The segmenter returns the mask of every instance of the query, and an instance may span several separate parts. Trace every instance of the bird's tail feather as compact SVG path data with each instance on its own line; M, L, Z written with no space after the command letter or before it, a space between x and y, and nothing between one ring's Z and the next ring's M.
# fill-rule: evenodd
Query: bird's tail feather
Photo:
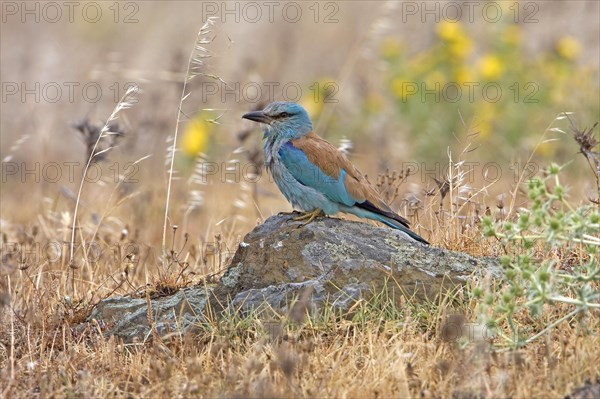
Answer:
M420 236L399 222L394 219L389 218L383 215L373 214L373 219L377 220L391 227L399 230L403 232L415 240L422 243L429 245L430 243Z
M382 210L369 201L364 201L363 203L359 203L352 207L341 207L342 211L350 213L360 217L363 217L379 221L393 228L403 232L416 241L429 245L429 242L424 239L414 232L409 227L409 223L407 220L391 211Z

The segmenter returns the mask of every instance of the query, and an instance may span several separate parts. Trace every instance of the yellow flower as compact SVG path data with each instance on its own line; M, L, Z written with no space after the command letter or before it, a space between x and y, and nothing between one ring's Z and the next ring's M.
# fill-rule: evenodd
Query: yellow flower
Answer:
M386 37L383 41L381 47L381 53L384 58L395 58L400 55L402 51L402 47L400 42L397 38L393 37Z
M581 46L579 42L574 38L570 36L565 36L558 41L556 45L556 50L559 55L564 58L568 60L573 60L578 57L581 51Z
M504 41L508 44L514 46L516 46L520 44L522 40L522 30L520 26L515 24L511 24L505 29L504 34Z
M498 79L504 72L505 67L503 62L501 58L497 55L492 54L488 54L481 59L479 63L479 69L482 75L485 79L492 80Z
M451 54L459 58L460 59L464 59L468 57L472 53L473 47L473 42L466 36L461 36L450 45L450 50Z
M549 157L553 155L554 155L556 147L553 144L553 142L549 142L548 141L541 143L537 150L540 155L544 157Z
M416 83L412 82L405 78L397 77L392 80L391 84L392 92L396 97L402 101L407 101L411 97L418 92L418 88Z
M471 69L467 67L463 66L460 66L455 72L455 79L457 83L462 84L466 82L473 82L477 79L476 78L475 72Z
M394 78L391 83L392 91L394 95L398 98L402 98L404 91L404 79L400 78Z
M437 33L440 38L447 41L451 41L463 35L462 28L459 22L442 21L437 27Z
M306 96L300 101L300 105L306 110L309 115L313 120L317 119L322 111L324 103L321 101L316 103L313 96Z
M488 139L491 135L493 127L495 116L496 118L495 105L488 102L483 102L479 110L476 115L476 124L475 128L479 131L479 137L483 140Z
M332 78L325 77L310 85L300 101L300 103L307 111L311 117L315 119L319 117L326 103L334 103L338 98L339 84Z
M444 21L439 24L437 30L438 35L443 41L448 42L450 53L454 56L460 59L463 59L470 55L473 49L473 42L467 35L461 24L457 22Z
M188 122L183 138L181 146L183 153L191 157L194 157L201 153L205 153L208 147L210 133L212 129L212 127L200 114Z

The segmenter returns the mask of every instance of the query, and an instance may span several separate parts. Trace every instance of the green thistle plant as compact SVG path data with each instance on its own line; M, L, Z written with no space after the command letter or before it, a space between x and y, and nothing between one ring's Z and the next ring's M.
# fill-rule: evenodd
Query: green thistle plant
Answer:
M515 348L523 346L548 333L562 323L573 319L584 320L582 316L591 309L600 309L600 294L598 287L600 272L597 255L600 244L600 215L596 206L583 206L575 208L567 201L568 188L560 183L560 166L551 164L546 178L533 178L528 183L528 191L531 202L530 208L523 209L515 222L495 222L489 217L483 218L484 234L489 237L497 237L507 252L501 259L505 275L505 280L497 293L479 286L471 292L476 299L486 298L481 305L481 316L487 325L497 325L500 345ZM564 305L573 308L559 317L560 312L552 312L552 308ZM542 327L538 329L536 324L521 322L526 317L542 320Z

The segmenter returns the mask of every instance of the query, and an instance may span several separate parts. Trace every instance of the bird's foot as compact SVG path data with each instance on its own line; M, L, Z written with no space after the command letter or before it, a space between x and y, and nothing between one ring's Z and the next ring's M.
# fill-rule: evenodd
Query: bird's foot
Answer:
M290 216L299 214L303 214L303 213L296 210L291 211L293 212L283 212L283 211L278 213L278 216Z
M307 221L298 226L298 228L303 227L311 222L318 217L326 216L322 209L315 209L315 210L311 212L307 212L298 217L291 219L294 221L300 221L307 220Z

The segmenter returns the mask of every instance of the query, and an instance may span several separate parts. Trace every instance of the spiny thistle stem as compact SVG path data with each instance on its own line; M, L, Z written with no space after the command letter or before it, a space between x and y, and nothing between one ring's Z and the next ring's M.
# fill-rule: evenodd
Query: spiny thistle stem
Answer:
M516 199L520 186L524 179L526 174L526 167L532 160L534 156L538 149L544 141L545 138L549 131L553 131L552 125L558 120L566 119L573 112L562 112L552 121L544 131L532 151L531 151L523 169L519 175L517 182L514 189L511 194L511 201L508 210L507 216L511 215L516 203Z

